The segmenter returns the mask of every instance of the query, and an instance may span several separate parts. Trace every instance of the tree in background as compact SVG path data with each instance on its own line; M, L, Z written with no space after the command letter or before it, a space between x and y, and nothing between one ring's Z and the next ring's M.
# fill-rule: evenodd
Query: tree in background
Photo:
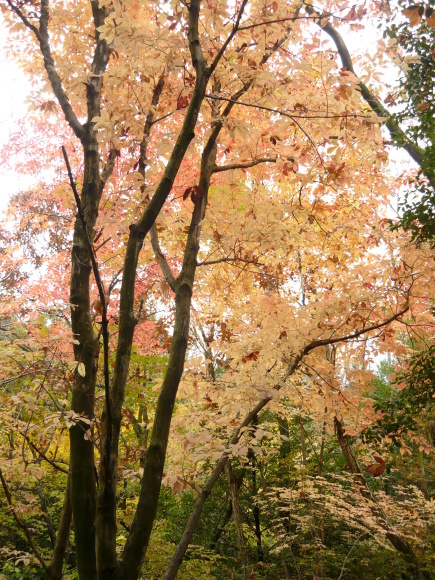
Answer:
M14 501L8 483L24 460L35 481L42 479L39 460L56 468L68 459L68 486L51 559L36 545L22 517L15 519L49 578L60 578L72 517L79 578L138 578L147 549L157 511L162 479L181 489L187 479L164 469L170 428L189 343L191 355L170 442L173 466L192 447L188 481L199 478L197 503L165 577L175 577L211 487L227 467L240 552L246 552L235 477L227 460L261 452L262 430L248 428L267 404L282 419L292 410L310 413L312 419L331 428L336 415L346 422L347 436L374 420L369 400L362 403L365 414L355 413L372 377L363 360L367 340L373 353L405 351L395 334L401 320L421 334L431 328L430 289L433 283L433 259L425 247L415 248L403 234L389 232L386 210L390 193L386 151L377 116L361 100L364 90L349 67L339 68L334 53L322 46L319 26L361 26L368 9L330 2L324 5L325 17L299 2L182 3L122 2L29 3L7 0L1 6L11 31L11 53L25 68L34 83L29 120L16 133L3 157L14 152L22 170L39 177L33 189L12 199L3 235L13 243L2 254L9 283L14 272L27 279L14 284L15 300L3 303L2 319L7 320L2 383L8 429L5 434L2 485L10 506ZM127 452L139 478L138 500L121 535L118 529L118 483ZM418 560L410 543L384 523L379 529L418 568ZM338 355L332 361L329 350L337 344ZM17 255L27 266L16 266ZM64 161L58 150L65 143Z

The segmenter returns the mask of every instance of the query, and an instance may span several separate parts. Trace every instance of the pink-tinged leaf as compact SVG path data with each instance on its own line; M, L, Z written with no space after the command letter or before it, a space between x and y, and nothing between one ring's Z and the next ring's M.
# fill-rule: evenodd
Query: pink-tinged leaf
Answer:
M177 102L177 110L179 110L187 107L189 102L188 97L186 96L180 96Z

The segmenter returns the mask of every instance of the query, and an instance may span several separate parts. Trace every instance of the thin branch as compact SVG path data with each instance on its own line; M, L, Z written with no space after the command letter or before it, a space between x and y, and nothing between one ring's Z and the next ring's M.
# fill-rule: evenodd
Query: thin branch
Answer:
M349 551L346 555L344 559L340 574L338 578L338 580L342 579L347 560L348 560L352 552L360 539L361 539L365 536L369 536L370 534L366 531L360 533L358 537L356 538Z
M255 80L252 77L250 80L246 81L242 87L232 95L220 117L220 119L214 121L211 133L207 142L204 148L204 153L209 152L214 146L216 142L223 125L223 120L229 116L235 104L237 104L239 98L249 90ZM282 46L287 38L290 31L290 27L286 33L279 39L275 43L271 49L265 51L259 65L262 65L266 63L272 54ZM295 14L295 17L299 14L300 7L298 7Z
M20 432L20 435L22 435L32 449L38 453L40 457L46 461L51 465L57 470L62 472L66 474L68 474L68 470L65 469L61 467L54 461L49 458L41 451L37 448L26 434Z
M393 316L387 320L369 327L366 327L360 330L345 336L334 338L320 340L314 341L304 348L304 355L309 353L312 350L320 346L324 346L334 344L340 342L345 342L353 340L366 333L372 332L373 331L386 326L397 320L406 313L409 309L409 297L407 297L407 301L404 308Z
M217 173L231 170L240 169L244 169L252 167L262 163L276 163L278 156L273 158L260 158L244 163L238 163L230 164L222 166L217 166L213 169L213 173Z
M241 19L248 0L243 0L240 8L238 13L236 21L231 32L219 51L216 55L212 63L208 68L208 71L210 75L214 72L221 58L229 44L239 29Z
M280 23L291 21L295 22L297 20L312 20L316 18L312 16L294 16L290 17L287 17L274 20L266 21L261 22L250 25L246 25L238 28L239 31L249 30L258 27L263 26L267 26L271 24Z
M265 264L262 264L257 261L252 260L239 257L235 257L233 258L229 257L225 257L225 258L201 262L197 262L197 266L206 266L213 265L221 263L236 262L242 262L247 264L251 264L261 266L265 266Z
M145 195L146 187L145 177L147 161L147 150L152 126L156 122L154 119L156 110L165 82L166 74L162 73L157 84L154 89L149 110L146 119L144 127L142 140L140 146L140 152L138 172L141 174L144 180L141 190L142 195ZM171 289L175 292L175 287L176 281L172 273L168 263L160 247L156 223L154 222L150 230L150 237L152 246L158 263L167 282Z
M408 139L408 138L397 122L392 117L390 113L370 91L364 83L360 82L358 84L362 96L369 106L378 116L386 119L385 124L389 131L393 140L395 146L404 148L414 160L421 166L423 162L425 153L423 149ZM323 23L322 18L326 16L318 13L312 6L306 4L306 9L309 14L318 16L316 22L320 28L326 32L332 39L336 47L344 68L353 74L358 78L354 70L351 57L343 38L330 22Z
M320 154L316 145L313 140L307 132L296 119L301 118L308 118L304 116L296 116L286 112L275 109L262 105L244 102L234 99L227 98L216 95L205 94L206 98L214 100L220 100L228 102L234 105L239 105L266 111L280 115L291 119L298 127L307 138L311 144L315 151L323 167L323 160Z
M48 571L48 567L46 563L40 554L33 540L29 530L26 525L18 516L13 505L11 494L7 484L5 480L1 468L0 471L0 478L5 495L12 514L16 522L19 527L23 532L26 537L29 544L36 557L40 563L46 573Z

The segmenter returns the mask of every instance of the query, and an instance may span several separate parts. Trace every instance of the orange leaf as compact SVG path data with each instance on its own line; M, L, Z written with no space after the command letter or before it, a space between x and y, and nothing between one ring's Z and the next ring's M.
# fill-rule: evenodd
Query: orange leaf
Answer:
M410 22L410 26L415 26L420 24L424 12L424 8L422 4L415 4L417 5L412 5L403 11L403 14L408 18Z
M380 476L384 471L386 466L384 461L381 457L375 456L377 463L372 464L368 466L365 470L366 473L369 473L376 477Z

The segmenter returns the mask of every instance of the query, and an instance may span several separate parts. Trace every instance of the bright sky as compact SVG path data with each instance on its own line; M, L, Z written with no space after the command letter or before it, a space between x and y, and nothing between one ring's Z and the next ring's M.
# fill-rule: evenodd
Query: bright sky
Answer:
M15 128L15 121L25 116L26 112L25 100L30 88L23 72L12 62L7 60L5 53L7 46L7 33L5 25L0 15L0 76L3 80L0 96L0 147L4 146L8 141ZM4 210L11 195L31 185L31 178L18 175L12 171L6 170L0 166L1 188L0 193L0 213ZM362 50L365 51L375 47L375 40L380 32L374 28L367 27L362 33L350 33L346 38L351 54ZM395 150L392 156L392 170L395 174L400 173L400 167L410 159L405 153ZM326 34L322 40L327 40Z
M0 18L0 77L2 80L2 88L0 92L0 147L3 147L8 141L15 128L15 121L25 115L26 111L25 100L29 90L29 86L23 73L18 68L15 63L11 62L6 59L5 52L7 45L7 36L5 26ZM0 213L6 206L10 195L25 188L29 185L31 180L18 175L14 172L5 170L0 165L0 177L1 181L0 200Z

